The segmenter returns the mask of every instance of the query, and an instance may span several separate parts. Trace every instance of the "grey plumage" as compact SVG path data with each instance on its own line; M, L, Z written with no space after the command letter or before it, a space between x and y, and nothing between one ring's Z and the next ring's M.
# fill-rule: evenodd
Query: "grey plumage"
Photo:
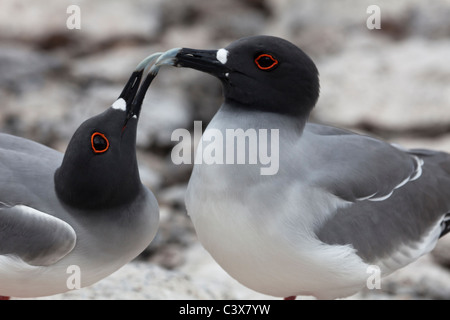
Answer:
M410 182L395 190L396 184L402 183L402 178L397 178L393 175L402 171L398 169L406 168L411 165L411 174L416 171L411 163L413 159L405 163L399 168L390 165L394 163L403 164L399 161L393 162L394 156L383 154L373 154L375 164L384 166L386 172L384 176L381 168L372 168L367 164L363 163L359 166L368 171L379 173L379 182L373 186L379 190L386 188L380 195L393 192L391 196L384 201L356 200L349 207L338 209L321 227L316 230L318 238L328 244L350 244L357 250L357 254L363 258L365 262L371 263L389 256L402 245L419 243L422 239L442 218L450 209L450 202L447 196L450 185L450 172L448 168L450 161L450 157L444 153L437 152L426 156L420 155L424 163L421 178ZM368 179L363 183L355 183L355 187L360 185L362 190L372 180ZM402 154L411 157L415 155L413 151L409 153L398 151ZM418 257L410 257L412 261ZM347 180L346 185L352 184ZM365 194L372 194L372 190ZM364 143L360 146L364 149Z
M217 51L182 48L164 54L161 64L193 68L211 74L219 79L223 86L224 102L204 132L204 137L218 130L224 136L227 129L279 130L279 170L273 175L260 175L260 164L228 165L199 163L194 165L186 196L186 204L200 240L206 249L229 274L243 284L257 291L276 296L313 295L320 298L335 298L353 294L366 285L368 267L376 264L385 276L433 249L439 237L449 231L450 193L450 154L426 150L407 150L373 138L356 134L345 130L306 122L319 94L318 72L312 60L302 51L286 40L269 36L257 36L240 39ZM200 144L203 148L213 143L210 139L203 138ZM223 145L223 153L229 150Z
M64 292L74 288L68 285L72 267L77 266L78 276L80 288L95 283L115 271L134 258L147 247L155 235L158 226L159 214L158 204L152 192L141 183L136 158L136 138L138 118L145 93L156 73L148 75L144 84L140 86L145 67L157 58L158 54L147 58L132 74L118 100L104 112L85 121L74 134L64 154L32 141L18 137L0 133L0 295L20 297L41 296Z

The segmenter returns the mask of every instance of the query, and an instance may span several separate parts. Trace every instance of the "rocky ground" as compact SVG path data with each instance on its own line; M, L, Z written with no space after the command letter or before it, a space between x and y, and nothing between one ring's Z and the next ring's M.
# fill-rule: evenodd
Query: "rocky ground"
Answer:
M32 139L63 151L74 131L83 120L106 109L117 97L135 65L150 53L176 47L219 48L240 37L257 34L270 34L286 38L297 44L314 59L321 75L321 97L312 116L312 120L371 134L407 147L426 147L450 152L450 37L450 1L375 1L381 11L381 29L370 30L366 27L368 1L261 0L201 1L188 0L76 1L47 1L1 0L0 8L0 131ZM193 120L201 120L205 126L221 102L221 85L209 76L194 71L164 68L151 86L144 103L138 136L138 154L142 180L157 196L161 209L161 226L157 237L141 256L108 278L88 288L47 298L52 299L252 299L269 298L242 287L220 269L198 243L191 223L185 212L183 195L191 169L188 165L176 166L171 162L170 151L174 144L169 137L175 128L193 129ZM353 297L357 299L450 299L450 242L448 237L441 240L438 250L385 279L380 290L367 290ZM78 5L81 11L81 29L67 29L66 22L70 15L66 11L70 4Z

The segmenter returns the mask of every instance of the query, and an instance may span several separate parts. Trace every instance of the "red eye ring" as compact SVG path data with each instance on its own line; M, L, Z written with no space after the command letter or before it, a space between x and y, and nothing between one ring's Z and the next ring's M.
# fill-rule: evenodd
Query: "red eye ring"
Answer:
M91 136L91 144L92 150L96 153L102 153L106 152L109 148L109 142L105 135L101 133L97 132L94 132ZM101 143L94 141L94 140L97 136L101 137L102 140Z
M276 66L279 62L273 56L269 54L260 54L254 61L258 68L262 70L269 70ZM260 64L260 60L264 58L269 58L272 62L270 65L266 66L264 66Z

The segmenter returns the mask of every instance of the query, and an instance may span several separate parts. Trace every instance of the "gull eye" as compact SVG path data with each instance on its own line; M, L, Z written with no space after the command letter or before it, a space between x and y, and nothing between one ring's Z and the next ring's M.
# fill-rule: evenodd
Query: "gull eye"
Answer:
M109 142L105 135L101 133L97 132L96 132L91 135L91 144L92 150L96 153L103 153L107 151L109 147Z
M270 70L277 66L279 62L273 56L269 54L261 54L257 56L254 61L258 68L262 70Z

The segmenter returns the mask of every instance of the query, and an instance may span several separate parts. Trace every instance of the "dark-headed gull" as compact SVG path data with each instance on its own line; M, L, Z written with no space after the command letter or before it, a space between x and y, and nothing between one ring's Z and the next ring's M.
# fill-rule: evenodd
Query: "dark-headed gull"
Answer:
M382 276L407 265L432 249L440 237L450 230L450 156L446 153L428 150L409 150L366 136L336 128L306 122L319 96L318 72L314 63L303 51L288 41L273 36L254 36L238 40L219 50L172 49L158 59L157 65L172 65L191 68L208 73L220 79L223 86L224 102L204 132L198 151L209 151L209 161L196 161L187 190L186 205L201 243L217 262L233 277L245 286L265 294L283 297L310 295L320 298L337 298L354 294L367 285L373 270L379 270ZM277 169L263 175L262 170L266 164L262 155L271 155L277 162ZM245 149L230 141L216 141L230 136L238 141L238 131L244 134ZM248 161L235 162L236 157L242 157ZM200 160L206 156L196 153ZM276 143L267 143L273 137ZM264 147L265 153L258 152Z
M159 208L153 193L141 183L136 156L136 137L139 113L146 92L157 71L155 67L140 84L147 67L161 54L154 54L140 63L129 79L119 98L104 112L85 121L74 134L64 154L32 141L22 138L0 133L0 296L31 297L50 295L90 285L109 275L134 258L148 246L156 234L159 218Z

